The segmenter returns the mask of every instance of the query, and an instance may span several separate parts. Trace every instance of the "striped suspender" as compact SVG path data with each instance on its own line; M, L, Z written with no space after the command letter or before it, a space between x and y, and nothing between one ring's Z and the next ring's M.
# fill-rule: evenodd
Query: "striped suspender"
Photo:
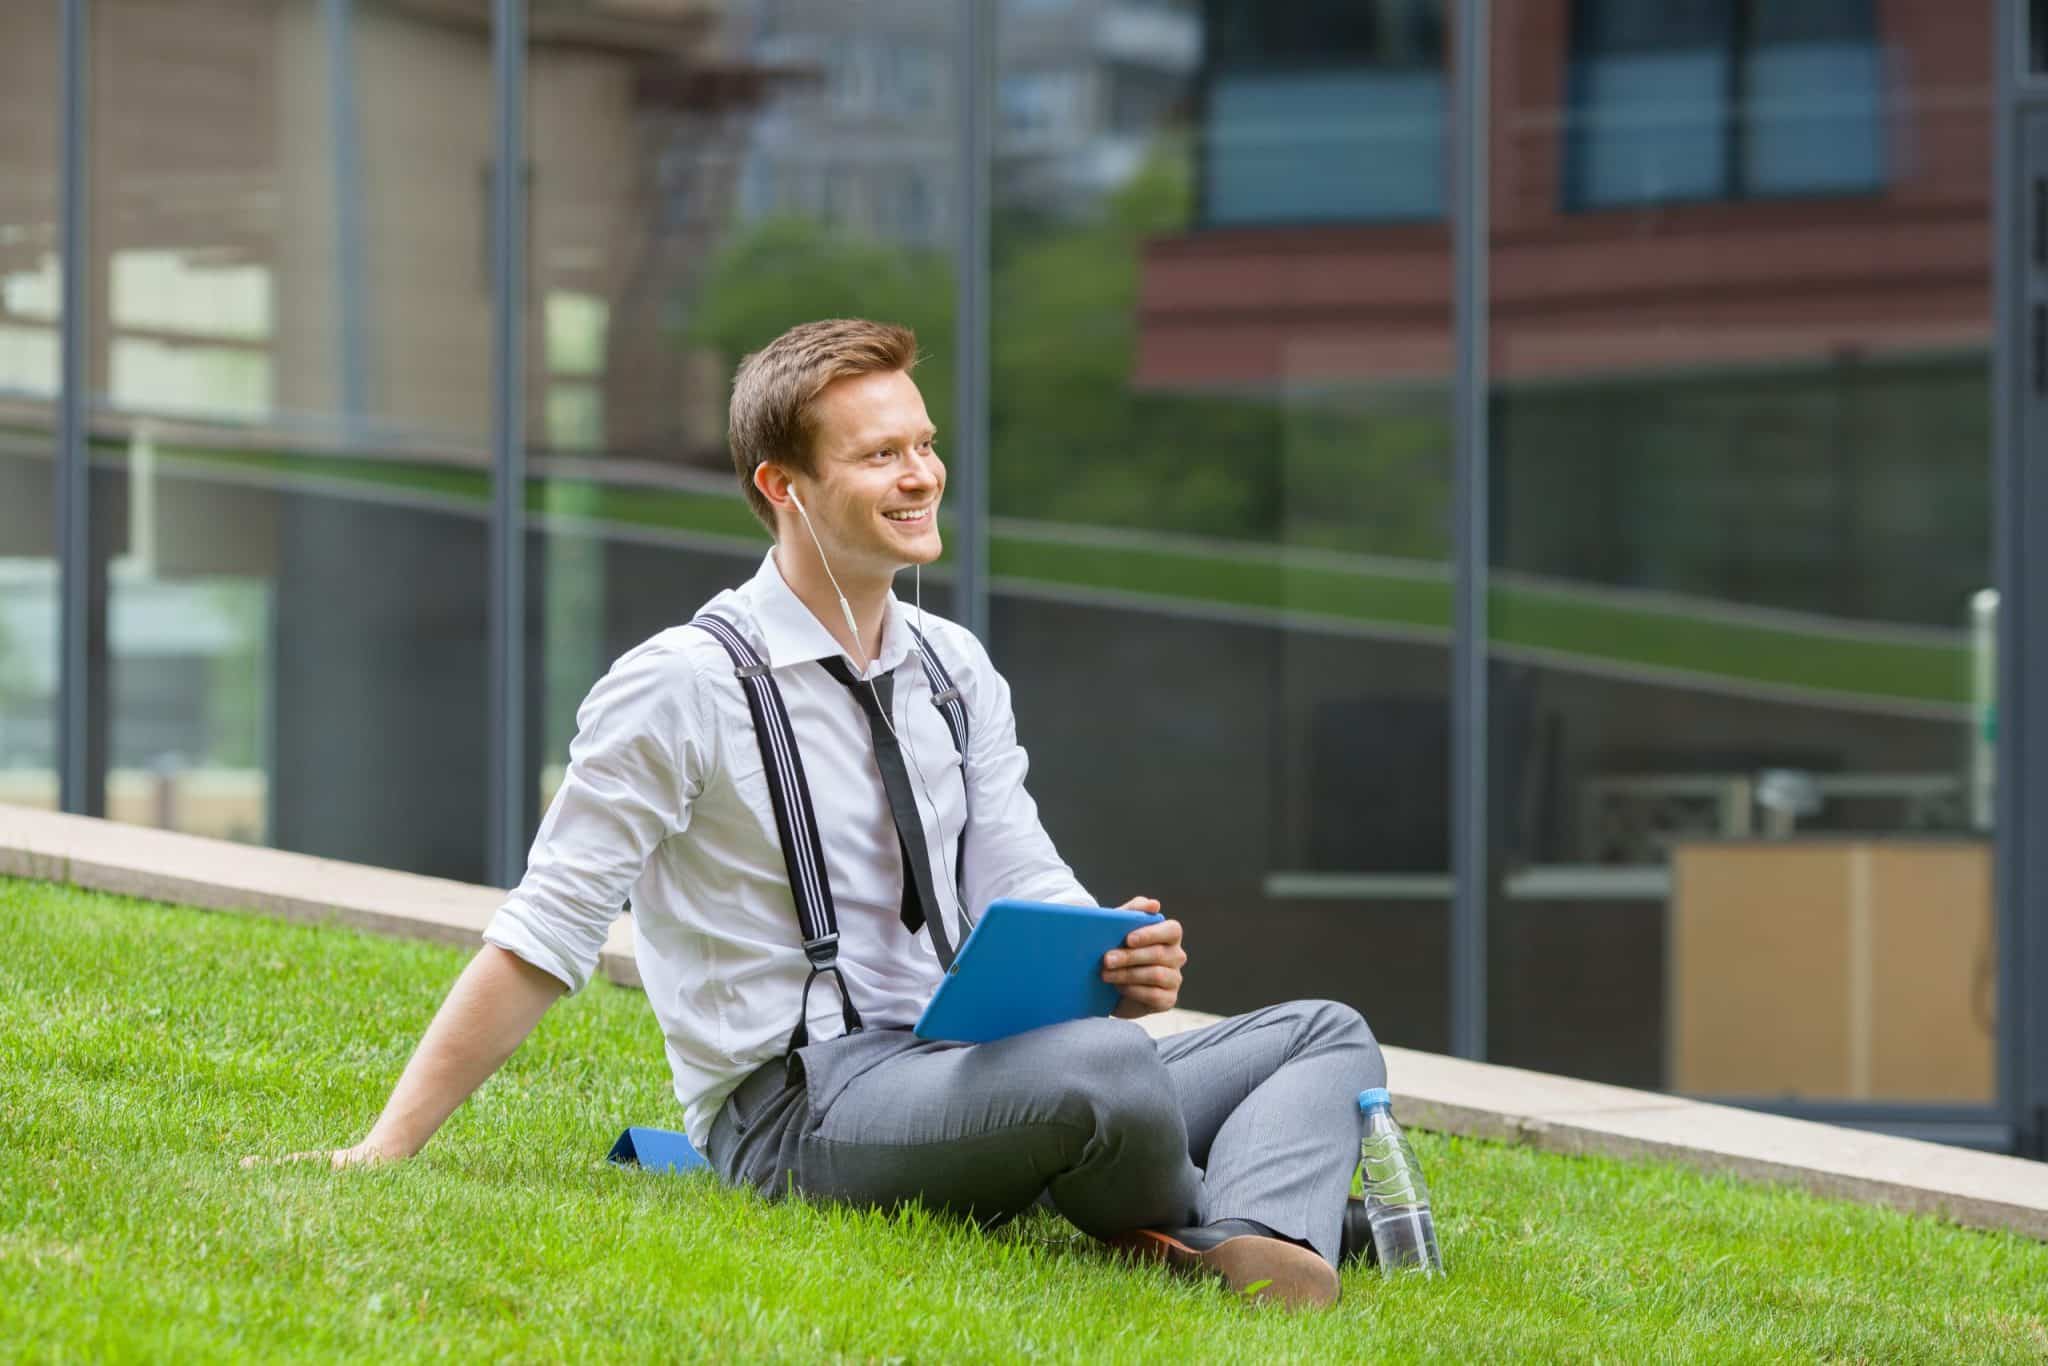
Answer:
M838 987L847 1034L858 1033L864 1028L837 965L838 937L836 914L815 814L788 714L769 666L727 620L707 612L689 623L716 638L730 657L749 704L811 973L806 979L798 1021L788 1048L792 1053L808 1044L808 995L819 974L830 971ZM964 769L970 735L968 717L960 692L922 634L912 629L935 706L944 717ZM964 822L955 867L964 856ZM972 928L962 901L961 916Z
M820 973L831 972L839 989L846 1033L860 1033L863 1027L838 967L838 926L816 818L785 705L768 666L726 620L706 613L690 623L716 638L731 658L751 711L807 957L811 965L789 1051L794 1052L808 1044L808 994Z
M966 760L970 736L968 716L959 690L921 632L911 626L911 631L919 646L918 653L926 675L933 704L944 716L962 765L963 804L967 801ZM964 883L964 849L966 832L972 811L963 805L964 820L956 848L954 868ZM964 888L956 887L957 902L965 928L971 930L974 923L966 908Z
M934 706L938 707L945 718L958 755L965 762L969 737L968 718L960 692L943 666L932 652L928 640L913 626L911 630L919 646L918 653L928 680Z

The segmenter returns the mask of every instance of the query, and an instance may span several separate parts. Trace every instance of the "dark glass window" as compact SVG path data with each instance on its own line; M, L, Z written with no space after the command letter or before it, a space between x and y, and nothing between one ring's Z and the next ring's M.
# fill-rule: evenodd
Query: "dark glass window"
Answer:
M1573 18L1566 193L1571 208L1595 208L1690 200L1867 192L1883 186L1882 73L1871 0L1816 0L1791 6L1752 0L1578 0Z
M1214 15L1209 33L1215 64L1228 67L1267 67L1292 64L1311 66L1353 63L1378 67L1404 66L1433 69L1442 67L1444 24L1440 0L1377 0L1373 3L1334 3L1330 0L1278 5L1250 0L1221 0L1211 6Z
M1203 219L1210 225L1330 221L1387 221L1438 218L1443 212L1444 15L1441 0L1380 0L1376 3L1263 4L1252 0L1214 0L1207 8L1209 27L1203 86Z

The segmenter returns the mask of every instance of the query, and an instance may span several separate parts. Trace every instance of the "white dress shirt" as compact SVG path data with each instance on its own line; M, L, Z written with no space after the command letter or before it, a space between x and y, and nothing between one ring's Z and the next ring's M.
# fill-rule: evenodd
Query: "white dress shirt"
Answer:
M809 969L750 711L730 657L706 631L678 625L622 655L582 702L565 779L541 823L523 879L485 929L484 938L580 990L594 972L609 927L630 895L640 976L662 1029L689 1139L702 1150L719 1105L744 1076L788 1047ZM844 652L782 578L771 551L750 582L715 596L703 609L724 616L769 664L786 703L818 820L839 926L839 969L866 1026L913 1025L943 976L927 928L912 936L900 921L904 867L867 720L856 698L817 662ZM953 876L963 860L966 901L975 914L999 897L1093 905L1046 835L1024 783L1028 758L1017 741L1008 687L973 634L952 622L927 615L922 631L962 694L971 721L965 773L913 646L911 613L891 594L875 674L895 673L892 724L917 762L910 768L934 880L953 945L963 941ZM812 987L808 1015L813 1042L844 1033L839 998L829 973Z

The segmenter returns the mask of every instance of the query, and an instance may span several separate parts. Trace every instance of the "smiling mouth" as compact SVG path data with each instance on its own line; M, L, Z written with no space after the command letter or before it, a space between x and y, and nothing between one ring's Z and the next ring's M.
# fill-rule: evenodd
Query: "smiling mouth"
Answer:
M886 519L901 524L915 524L929 520L935 504L913 509L900 510L883 514Z

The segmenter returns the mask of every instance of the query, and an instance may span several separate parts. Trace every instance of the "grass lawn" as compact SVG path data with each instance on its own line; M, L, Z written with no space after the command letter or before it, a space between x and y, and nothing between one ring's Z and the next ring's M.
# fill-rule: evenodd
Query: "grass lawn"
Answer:
M1450 1279L1391 1283L1353 1272L1334 1312L1295 1316L1234 1301L1217 1288L1117 1266L1060 1221L1041 1215L992 1236L914 1212L892 1217L763 1200L696 1178L608 1168L601 1156L625 1121L677 1124L656 1027L641 996L601 983L563 1005L415 1161L342 1174L307 1165L240 1171L240 1156L348 1142L363 1133L465 954L455 949L188 910L0 878L0 1360L186 1360L195 1358L794 1359L1366 1360L1415 1358L2038 1360L2048 1353L2048 1246L1651 1165L1572 1159L1423 1133L1417 1143L1433 1182Z

